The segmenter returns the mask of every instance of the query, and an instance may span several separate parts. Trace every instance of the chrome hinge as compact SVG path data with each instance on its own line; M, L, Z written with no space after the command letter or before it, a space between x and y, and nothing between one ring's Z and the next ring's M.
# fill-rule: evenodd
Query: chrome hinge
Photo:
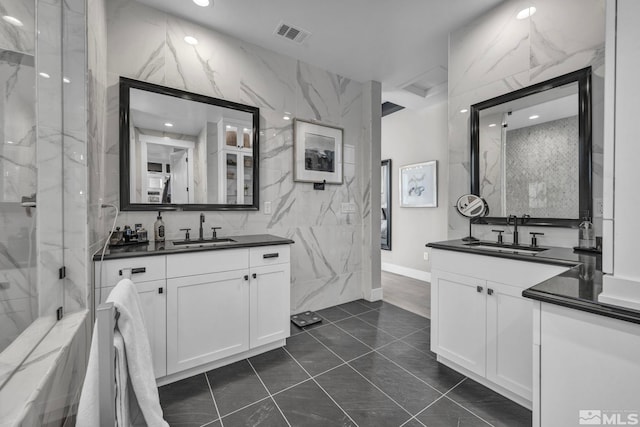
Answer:
M63 267L59 268L59 279L67 278L66 277L66 266L61 266Z

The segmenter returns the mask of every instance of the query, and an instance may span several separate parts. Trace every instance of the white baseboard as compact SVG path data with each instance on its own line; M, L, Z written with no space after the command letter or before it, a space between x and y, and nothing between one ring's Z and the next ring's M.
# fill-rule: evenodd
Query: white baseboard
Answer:
M374 289L371 289L368 297L364 299L371 302L383 300L383 291L382 287Z
M431 282L431 273L429 272L414 269L410 268L389 263L381 263L381 270L393 273L423 281Z

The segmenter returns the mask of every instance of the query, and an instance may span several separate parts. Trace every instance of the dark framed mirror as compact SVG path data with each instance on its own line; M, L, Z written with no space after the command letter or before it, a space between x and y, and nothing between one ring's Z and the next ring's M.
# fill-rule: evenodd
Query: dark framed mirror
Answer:
M387 250L391 250L391 205L392 201L391 194L391 187L392 164L390 159L381 160L381 249Z
M589 67L473 105L470 109L471 151L471 192L485 199L489 208L489 216L473 219L474 224L505 224L509 215L517 215L523 224L539 226L569 227L576 228L584 217L592 218L592 147L591 68Z
M122 211L197 210L259 210L259 108L122 77L120 77L120 203Z

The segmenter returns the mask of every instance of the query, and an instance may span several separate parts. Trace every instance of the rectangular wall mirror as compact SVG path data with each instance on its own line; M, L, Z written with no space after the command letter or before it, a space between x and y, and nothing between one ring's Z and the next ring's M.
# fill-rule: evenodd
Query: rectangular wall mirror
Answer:
M120 204L122 210L257 210L259 206L258 193L259 108L121 77L120 82Z
M381 249L387 250L391 250L391 205L392 201L391 196L391 170L391 159L387 159L381 161Z
M516 215L521 218L528 217L523 224L565 227L577 227L583 217L592 217L592 181L591 156L592 148L591 125L591 68L586 68L476 104L471 106L471 141L472 193L484 197L489 207L489 216L475 219L474 223L505 224L507 215Z

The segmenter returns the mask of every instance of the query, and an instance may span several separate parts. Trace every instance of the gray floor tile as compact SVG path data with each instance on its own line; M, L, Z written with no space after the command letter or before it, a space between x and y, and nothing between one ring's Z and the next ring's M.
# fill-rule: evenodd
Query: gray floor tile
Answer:
M377 309L381 307L384 303L382 300L374 301L373 302L362 299L356 300L358 303L370 308L371 309Z
M351 302L339 305L337 307L353 315L357 315L372 310L372 308L366 306L356 301Z
M292 426L310 427L343 426L356 426L349 418L329 397L315 382L310 380L274 396L274 398L287 419Z
M421 327L405 324L395 319L389 314L383 314L376 310L377 311L372 311L356 316L360 319L372 325L397 338L403 337L419 330Z
M416 417L424 424L429 427L486 427L490 425L445 397L438 401Z
M430 321L429 319L410 312L393 305L388 304L378 309L382 317L388 317L393 320L401 323L413 326L419 329L422 329L430 326Z
M425 427L425 425L420 422L420 421L416 419L413 419L409 421L405 424L401 426L403 427Z
M356 317L353 317L335 323L335 325L352 335L372 348L377 348L387 344L395 340L396 338Z
M442 396L442 394L427 385L377 353L372 353L350 362L351 366L388 395L401 406L414 415Z
M205 427L220 427L222 426L221 421L218 420L211 423L205 425ZM406 425L405 427L407 427Z
M272 400L268 398L230 415L223 417L222 422L225 427L284 427L289 426Z
M345 332L333 325L328 325L328 326L310 331L309 334L315 337L346 361L362 355L372 350L371 349Z
M423 352L431 355L435 357L435 353L431 352L430 345L430 328L426 328L428 329L421 330L402 338L402 341Z
M515 427L518 426L531 426L532 422L532 413L527 409L519 405L497 393L470 379L466 379L463 383L458 386L447 395L451 399L455 401L495 426Z
M204 374L200 374L195 376L166 385L158 388L159 394L165 420L171 425L190 426L199 426L219 418L214 403L212 396Z
M435 358L424 353L402 342L395 342L378 350L378 351L433 387L444 393L462 380L464 376L457 372L437 362Z
M312 375L316 375L339 365L343 362L323 345L306 332L287 339L286 350Z
M221 417L265 397L269 395L260 380L246 359L205 373L208 377Z
M251 363L271 394L275 393L310 378L299 365L298 365L286 351L281 348L262 354L249 359Z
M323 318L330 322L341 320L353 315L340 308L336 307L331 307L321 310L315 312Z
M317 377L318 382L340 405L343 410L347 412L359 426L378 427L398 426L408 420L411 416L351 368L347 366L342 366Z

